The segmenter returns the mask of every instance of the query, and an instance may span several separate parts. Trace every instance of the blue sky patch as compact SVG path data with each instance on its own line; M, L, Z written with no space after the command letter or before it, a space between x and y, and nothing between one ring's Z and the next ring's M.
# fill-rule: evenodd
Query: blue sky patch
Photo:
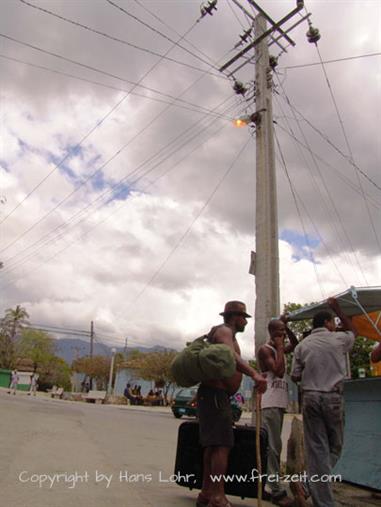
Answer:
M78 183L79 179L73 170L65 163L70 161L70 157L68 157L62 164L61 161L63 160L63 156L58 157L52 153L48 153L47 156L48 162L53 164L56 166L60 165L59 166L59 170L75 183L75 184Z
M107 182L105 179L104 173L100 170L96 172L96 173L91 179L90 181L92 186L95 190L103 190L107 186Z
M296 262L305 259L317 263L314 257L313 250L319 246L320 241L316 238L307 234L307 238L302 234L294 230L286 229L281 231L280 238L281 240L285 241L292 246L293 252L292 259L296 261Z
M131 186L127 184L121 184L116 187L110 200L110 201L115 200L126 200L130 194L133 190L132 186Z
M9 172L9 166L7 162L5 162L5 160L0 158L0 167L6 171L7 172Z

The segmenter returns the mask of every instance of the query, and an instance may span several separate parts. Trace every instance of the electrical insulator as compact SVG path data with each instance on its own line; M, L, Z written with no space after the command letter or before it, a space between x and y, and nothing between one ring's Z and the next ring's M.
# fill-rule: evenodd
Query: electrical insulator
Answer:
M247 40L251 35L252 30L251 28L245 31L244 32L240 37L243 42L246 42Z
M243 83L235 80L234 82L233 89L237 95L243 95L246 93L247 89Z
M217 0L209 0L208 3L205 4L201 4L200 10L201 12L201 16L203 17L207 14L213 15L213 10L217 10L216 3L217 5Z
M307 32L306 33L307 38L309 43L316 43L320 40L321 36L319 30L311 25L310 26Z
M269 64L272 70L274 70L278 65L278 58L275 56L271 55L269 58Z

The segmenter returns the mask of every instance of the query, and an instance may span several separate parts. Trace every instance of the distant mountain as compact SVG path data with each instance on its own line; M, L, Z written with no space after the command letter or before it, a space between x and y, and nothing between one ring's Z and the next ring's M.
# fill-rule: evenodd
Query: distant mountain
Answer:
M70 365L74 359L89 355L90 353L90 342L81 339L73 338L60 338L56 340L56 355L62 358ZM93 353L95 355L103 355L110 356L112 355L111 351L112 347L104 344L98 343L94 340ZM160 346L148 347L140 347L135 347L127 348L127 356L129 351L136 350L143 352L153 352L163 350L166 348ZM124 347L115 347L118 352L124 352Z

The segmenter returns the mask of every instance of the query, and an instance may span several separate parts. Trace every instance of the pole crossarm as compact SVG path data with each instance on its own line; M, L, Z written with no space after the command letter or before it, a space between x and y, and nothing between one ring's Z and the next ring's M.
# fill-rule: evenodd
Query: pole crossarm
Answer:
M238 0L232 0L235 5L239 8L240 8L242 12L244 12L254 23L255 19L254 16L246 9L240 4ZM272 43L276 43L283 51L287 51L286 50L278 41L283 37L280 37L277 39L272 38Z
M227 68L253 48L257 46L261 41L270 35L275 31L279 31L281 26L285 23L303 8L304 5L303 2L298 2L297 7L277 22L272 21L272 26L259 36L252 42L233 57L218 70L223 73ZM286 34L289 30L285 32L282 30L282 34L276 41L285 36L289 41L291 45L295 46L295 42Z
M243 56L244 62L242 63L232 71L228 74L228 78L232 76L243 67L248 63L252 62L253 61L255 57L254 56L250 57L244 57ZM294 28L307 19L311 16L311 12L302 17L295 23L288 28L285 32L287 33L294 29ZM268 45L269 47L275 43L279 45L278 42L282 37L281 34L280 36L276 38L272 38ZM286 48L282 48L284 52L288 52Z
M276 22L258 5L258 3L253 0L247 0L249 4L251 4L259 13L263 15L268 22L273 26L275 30L279 32L290 44L294 46L295 42L288 36L286 32L284 32ZM301 6L301 8L299 3L297 7L295 12L299 12L304 5L302 1Z

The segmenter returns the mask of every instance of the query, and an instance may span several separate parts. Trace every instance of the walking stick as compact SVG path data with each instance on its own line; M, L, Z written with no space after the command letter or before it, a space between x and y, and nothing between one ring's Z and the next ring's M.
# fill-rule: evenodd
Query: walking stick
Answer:
M258 475L259 475L258 488L257 503L258 507L262 507L262 468L261 457L260 440L261 418L261 395L256 389L256 459Z

